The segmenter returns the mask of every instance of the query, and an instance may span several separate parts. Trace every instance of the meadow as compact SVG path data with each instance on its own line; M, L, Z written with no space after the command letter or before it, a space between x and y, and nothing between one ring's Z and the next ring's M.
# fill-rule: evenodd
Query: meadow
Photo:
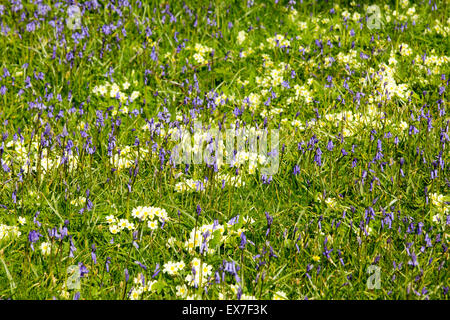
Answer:
M448 299L449 280L450 160L449 116L448 110L450 7L448 1L261 1L141 1L137 0L47 1L1 0L0 11L0 299L119 300L196 299L214 300L393 299ZM185 157L179 157L180 133L184 134ZM227 145L221 158L217 147ZM234 133L238 142L227 138Z

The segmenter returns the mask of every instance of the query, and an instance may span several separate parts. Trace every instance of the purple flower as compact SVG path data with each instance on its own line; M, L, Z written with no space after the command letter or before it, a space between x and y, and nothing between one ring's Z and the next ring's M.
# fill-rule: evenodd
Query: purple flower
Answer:
M89 273L89 271L85 265L81 262L78 263L78 264L80 272L80 278L82 278Z
M233 225L239 222L239 215L238 215L234 217L229 220L228 223L229 225ZM215 219L214 224L216 224L217 219L216 221Z
M157 56L155 48L157 46L153 46L152 49L152 51L150 57L153 61L157 61L158 60L158 56Z
M334 145L332 141L333 140L329 140L328 144L327 145L327 150L332 151L334 147Z
M33 243L36 243L42 235L37 231L35 230L31 230L29 233L28 237L28 241L32 244L30 244L33 251L34 251Z
M327 237L325 237L324 244L324 248L323 255L328 259L330 259L330 255L329 254L334 250L332 249L328 250L327 246L326 245L327 241Z
M108 272L110 272L110 268L109 266L111 262L111 258L109 257L107 257L106 260L105 265L107 273Z
M92 245L91 257L93 261L94 264L97 264L97 258L95 253L96 249L95 244Z
M265 213L266 218L267 222L269 228L273 222L273 218L270 216L268 212L265 212Z
M242 289L240 285L237 291L237 300L240 300L242 295Z
M33 221L39 228L41 225L41 224L37 219L38 215L39 217L40 211L37 211L33 219Z
M160 266L157 262L153 275L152 274L152 278L154 278L159 274L160 270Z
M13 203L16 203L17 199L16 195L17 191L18 190L14 190L12 193L12 197Z
M73 258L74 256L73 252L77 250L75 246L74 245L72 238L72 234L70 237L70 248L69 257Z
M316 152L314 158L314 162L316 162L318 166L321 166L322 165L321 158L322 151L321 150L319 147L317 147Z
M139 266L145 270L147 270L147 267L140 262L139 261L135 261L135 263L139 265Z
M411 259L412 260L408 261L408 265L410 265L414 267L417 266L419 266L417 259L417 258L414 252L413 251L410 255Z
M48 233L50 238L55 238L59 240L60 238L61 240L61 235L57 232L57 228L55 227L51 229L48 229Z
M247 241L246 237L244 233L245 232L241 232L241 237L240 235L241 240L239 248L242 250L245 249L245 248Z

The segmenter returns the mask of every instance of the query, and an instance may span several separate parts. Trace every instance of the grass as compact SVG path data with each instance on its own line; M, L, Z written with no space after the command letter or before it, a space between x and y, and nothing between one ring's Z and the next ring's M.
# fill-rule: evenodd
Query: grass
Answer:
M67 3L58 6L46 0L49 9L25 2L19 11L9 2L0 7L0 115L2 138L0 153L0 298L5 299L312 299L448 299L448 211L449 205L448 100L449 57L447 45L449 10L445 0L435 4L395 1L379 4L384 25L379 30L366 27L366 5L343 1L325 3L308 1L290 6L286 1L210 2L158 2L146 3L82 5L81 29L67 28ZM262 163L250 170L248 160L234 167L226 163L217 169L206 164L174 165L169 156L176 144L174 127L190 129L196 120L206 126L229 128L233 125L279 130L279 142L272 156L279 159L278 171L270 177L262 175ZM190 180L204 183L204 190L176 191ZM377 289L368 285L375 274L367 271L375 265L381 281ZM138 207L152 207L146 220L135 218ZM191 251L187 246L194 232L199 232ZM239 44L240 31L246 31L245 39ZM80 286L67 287L71 278ZM148 224L149 220L158 225L154 230Z

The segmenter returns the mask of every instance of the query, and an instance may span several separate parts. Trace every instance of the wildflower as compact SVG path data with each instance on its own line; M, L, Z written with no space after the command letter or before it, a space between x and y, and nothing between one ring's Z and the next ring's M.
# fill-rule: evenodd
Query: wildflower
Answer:
M107 223L110 224L114 223L116 222L116 218L112 215L108 215L106 218Z
M186 285L177 285L176 288L176 295L181 298L186 298L187 294L187 289Z
M118 223L118 227L122 230L126 228L127 228L128 224L129 226L129 221L126 219L120 219Z
M25 218L21 216L18 218L18 220L20 224L21 225L27 224L26 223L26 218Z
M133 209L132 211L132 215L133 217L138 219L143 220L144 216L143 208L139 206L139 207Z
M60 293L60 296L64 299L69 299L70 295L69 292L63 289L62 289Z
M273 296L273 300L288 300L288 299L285 292L281 291L277 291Z
M326 200L325 198L325 203L331 208L335 208L337 203L335 199L331 198L327 198Z
M158 227L158 221L156 220L149 220L147 224L148 224L148 227L152 230L156 230Z
M91 254L91 258L92 258L94 264L97 264L97 257L95 251L96 251L96 247L94 243L91 248L92 248Z
M245 31L240 31L238 34L237 41L239 45L243 43L245 41L247 34Z
M79 262L78 265L80 273L80 277L82 278L89 273L89 271L87 267L81 262Z
M171 261L170 261L165 264L164 264L163 268L163 272L173 276L174 274L175 276L178 272L178 265L175 263Z
M116 225L110 225L109 227L109 231L113 234L117 234L120 230L120 228Z
M105 265L107 273L108 272L110 271L110 267L111 259L112 258L108 257L106 259Z
M140 292L137 290L133 288L133 290L131 292L130 296L130 300L138 300L140 297Z
M28 242L29 240L32 250L34 251L33 243L37 242L39 239L39 237L43 237L42 236L39 232L35 230L31 230L29 233L28 238Z
M51 244L48 242L43 242L42 244L41 242L40 248L42 252L43 255L49 255L51 251Z

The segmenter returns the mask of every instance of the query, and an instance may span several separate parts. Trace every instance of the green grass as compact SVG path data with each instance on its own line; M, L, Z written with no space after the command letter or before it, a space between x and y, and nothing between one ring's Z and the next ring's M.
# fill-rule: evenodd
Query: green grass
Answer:
M2 137L0 153L0 299L27 299L97 299L234 299L241 298L274 299L277 294L289 299L448 299L448 243L449 185L448 90L449 68L448 29L449 9L445 0L437 2L437 11L431 5L398 1L379 5L384 25L379 29L369 30L365 21L366 5L340 1L333 3L305 1L295 4L296 16L287 2L241 1L230 4L225 1L190 1L185 8L178 0L164 13L166 2L136 3L115 10L102 4L96 9L86 9L81 19L85 37L77 39L82 30L67 29L67 3L58 8L46 0L51 8L34 31L27 31L39 6L26 3L17 13L8 2L0 12L0 89L0 118ZM237 169L226 164L216 172L205 164L172 165L167 154L175 145L168 130L178 126L189 128L196 121L226 128L239 121L241 126L280 129L278 149L279 167L268 184L261 175L262 164L252 174L246 162ZM208 238L211 253L201 254L199 247L190 252L185 245L192 231L215 222L225 227L223 237L218 231ZM131 215L139 205L165 209L168 217L154 231ZM93 89L113 80L128 97L135 91L140 95L128 104L107 94L96 94ZM186 281L194 258L211 267L209 276L197 288ZM81 264L88 270L77 288L67 289L68 267ZM176 185L186 179L203 180L209 178L204 191L176 192ZM133 221L135 229L112 234L106 216ZM369 266L379 266L380 288L368 288ZM164 272L164 264L183 261L186 266L175 275ZM281 34L289 43L288 48L270 47L269 39ZM62 240L51 236L50 229L67 225L68 234ZM203 54L204 63L195 59L196 43L214 50ZM224 188L219 175L239 176L244 185L227 182ZM163 133L142 129L147 122L160 123ZM70 148L77 165L60 164ZM261 104L249 106L244 98L257 94ZM394 82L389 95L380 95L385 81ZM33 229L43 235L31 246L29 235ZM238 265L235 274L224 270L226 261ZM207 97L216 94L230 98L223 104ZM406 43L412 52L403 56L398 47ZM270 75L276 68L288 86ZM92 206L74 203L81 197L90 199ZM45 255L40 245L50 242L51 252ZM243 43L237 42L239 31L248 32ZM139 274L144 275L146 288L140 291ZM109 24L121 25L110 33L104 31ZM391 75L382 71L383 63L393 69ZM344 10L351 14L347 23L342 19ZM179 294L177 286L186 285L187 292ZM333 115L348 111L347 120ZM352 19L354 12L360 13L361 23ZM294 119L300 120L302 129L291 124ZM265 87L257 78L273 81ZM249 242L241 246L241 231ZM236 224L227 226L233 217L239 217ZM320 166L317 160L318 148L322 151ZM409 264L415 254L418 266ZM61 27L54 28L50 21L57 21ZM266 213L273 219L269 229ZM120 167L116 160L129 160ZM328 67L330 56L336 60ZM292 174L297 164L300 172ZM19 216L27 220L22 226ZM126 145L131 151L124 155Z

